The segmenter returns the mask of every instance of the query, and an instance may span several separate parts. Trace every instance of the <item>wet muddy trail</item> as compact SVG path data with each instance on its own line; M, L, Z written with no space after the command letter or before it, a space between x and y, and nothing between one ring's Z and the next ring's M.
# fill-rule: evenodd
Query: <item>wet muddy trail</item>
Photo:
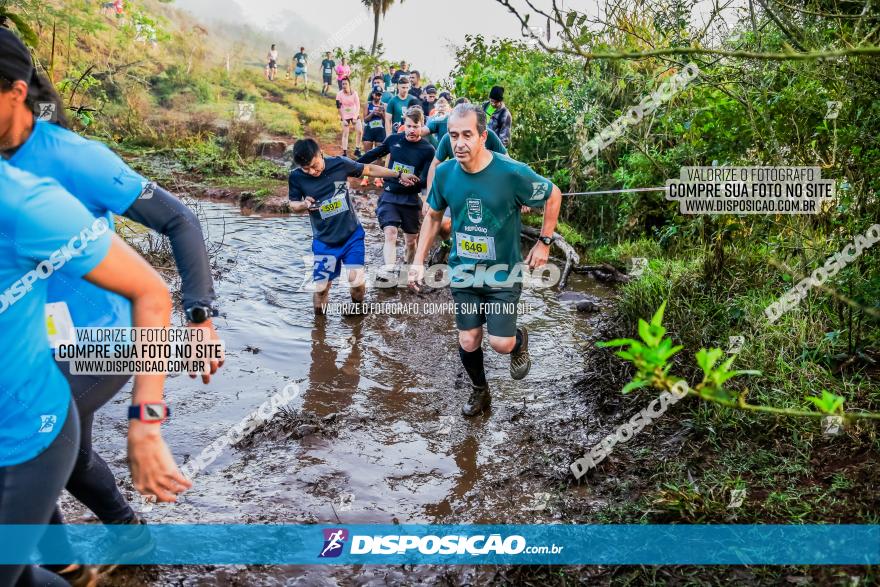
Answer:
M367 315L314 317L309 292L300 290L306 275L303 258L310 252L311 232L306 216L248 215L232 205L201 200L198 204L207 240L214 245L216 284L221 314L214 322L226 346L227 363L209 386L181 375L168 379L166 394L175 411L164 435L179 463L191 459L292 381L301 391L269 424L234 447L226 448L196 479L179 504L146 506L141 514L151 523L566 523L554 486L566 485L567 450L548 441L557 422L587 417L590 410L576 387L585 374L584 351L608 312L612 289L574 275L565 293L552 289L526 289L520 301L531 309L519 319L529 328L532 371L519 383L510 379L507 356L498 356L484 343L493 404L490 414L466 421L458 411L471 390L460 363L452 314ZM106 583L168 585L224 584L259 585L410 584L444 578L451 584L468 583L476 568L314 567L156 567L117 570ZM130 397L127 389L97 415L95 442L121 480L128 477L125 467L125 423L116 416ZM419 295L402 288L368 290L368 302L438 303L452 300L447 289ZM381 262L381 235L367 196L359 196L367 239L367 265ZM73 523L95 521L69 499L64 503ZM599 313L578 313L574 304L586 298L599 303ZM330 302L348 301L347 288L335 284ZM581 488L568 486L565 499L576 498ZM125 492L134 496L126 479Z

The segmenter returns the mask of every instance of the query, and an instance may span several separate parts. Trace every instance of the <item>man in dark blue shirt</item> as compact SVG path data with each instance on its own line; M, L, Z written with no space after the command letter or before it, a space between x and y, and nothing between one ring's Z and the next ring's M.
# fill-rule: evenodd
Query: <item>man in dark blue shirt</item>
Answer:
M427 174L434 156L434 148L421 137L420 131L424 118L421 107L411 107L404 116L403 132L392 134L381 144L363 155L357 162L370 163L389 154L389 169L405 174L400 180L388 180L380 197L376 213L385 237L383 252L385 266L378 278L387 280L391 277L389 273L395 269L397 259L396 246L399 228L404 232L405 248L404 263L410 263L414 255L420 227L420 206L419 192L427 186Z
M345 264L349 270L348 277L353 302L359 303L363 301L365 293L364 270L365 254L364 239L365 233L355 212L348 187L348 178L365 175L399 181L412 182L419 179L413 175L374 165L365 165L343 157L325 157L314 139L301 139L295 143L293 150L294 161L299 167L291 171L289 178L289 196L292 212L309 212L313 233L312 249L314 257L313 276L314 288L313 305L316 314L323 314L329 295L331 282L341 274L341 265Z
M326 96L332 81L332 77L335 67L335 62L332 58L332 52L327 51L324 58L321 63L322 78L323 84L321 94L322 96Z

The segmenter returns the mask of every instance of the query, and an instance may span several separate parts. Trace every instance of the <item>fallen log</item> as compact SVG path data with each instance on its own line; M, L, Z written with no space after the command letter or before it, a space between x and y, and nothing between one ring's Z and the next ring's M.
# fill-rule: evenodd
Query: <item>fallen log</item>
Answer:
M595 265L580 265L573 268L573 272L581 274L589 274L594 278L601 281L611 281L621 283L627 283L631 277L623 273L613 266L607 263L602 263Z
M559 290L565 289L570 273L580 260L579 256L573 247L558 233L554 232L553 236L555 237L553 244L561 250L565 256L565 265L561 275ZM522 235L536 240L540 235L540 229L527 226L522 226Z

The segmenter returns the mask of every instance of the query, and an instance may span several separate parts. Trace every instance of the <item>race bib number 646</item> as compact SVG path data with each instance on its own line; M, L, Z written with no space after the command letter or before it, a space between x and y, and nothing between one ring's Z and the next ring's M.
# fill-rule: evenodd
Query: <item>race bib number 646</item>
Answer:
M456 243L457 253L459 257L484 260L495 260L496 256L495 251L494 237L465 234L456 232Z

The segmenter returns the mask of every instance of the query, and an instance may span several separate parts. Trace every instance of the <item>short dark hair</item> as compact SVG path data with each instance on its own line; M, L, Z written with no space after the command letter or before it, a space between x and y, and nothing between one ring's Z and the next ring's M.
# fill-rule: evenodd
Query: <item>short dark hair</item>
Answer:
M384 84L384 76L380 75L375 75L372 79L372 81L376 81L377 79L383 82Z
M455 102L455 106L457 106L461 104L469 104L470 100L466 97L459 97Z
M293 147L293 159L296 164L301 167L310 164L316 155L320 153L320 148L317 142L311 138L306 138L297 140Z
M476 105L468 103L463 103L455 106L452 111L449 118L456 117L464 117L471 113L475 113L478 133L481 134L485 132L487 127L487 116L484 110L480 107Z
M398 85L401 84L411 84L410 80L408 76L400 76L398 79Z
M420 72L417 70L412 70L411 72L410 70L410 75L415 75L421 77Z
M424 111L420 106L416 105L410 107L406 112L404 117L411 119L414 123L418 124L422 124L424 120Z

